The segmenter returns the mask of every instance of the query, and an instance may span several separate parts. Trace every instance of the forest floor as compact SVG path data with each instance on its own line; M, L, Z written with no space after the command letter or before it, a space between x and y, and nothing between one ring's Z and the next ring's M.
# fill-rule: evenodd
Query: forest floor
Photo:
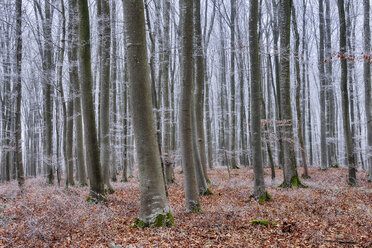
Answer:
M185 214L183 183L183 175L176 171L176 184L169 187L169 197L175 220L175 226L171 228L147 229L141 230L128 228L139 214L139 189L137 181L134 177L127 183L113 183L116 193L109 195L107 204L90 205L85 202L89 188L75 187L67 190L53 186L46 186L44 178L28 179L22 194L15 182L0 185L0 247L175 247L366 247L372 247L372 183L367 183L365 172L358 172L359 187L350 188L347 184L347 169L330 169L322 172L315 168L310 169L312 178L302 181L310 187L303 189L283 189L278 187L282 180L282 170L277 170L277 181L272 183L268 169L265 177L268 191L275 200L262 204L249 200L253 189L253 169L242 168L231 171L230 180L226 169L217 169L210 171L211 187L214 195L200 197L204 212L200 214ZM251 224L252 220L265 220L274 223L267 226Z

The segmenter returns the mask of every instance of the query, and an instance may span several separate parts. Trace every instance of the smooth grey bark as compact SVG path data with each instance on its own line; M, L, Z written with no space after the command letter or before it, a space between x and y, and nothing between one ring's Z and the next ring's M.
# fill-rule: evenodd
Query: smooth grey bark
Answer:
M300 145L300 151L303 165L304 169L303 177L307 178L309 177L308 166L307 162L305 146L303 134L303 130L302 115L300 102L301 94L301 88L303 83L301 80L300 61L299 45L300 47L300 38L297 25L297 19L296 14L295 7L296 6L292 5L292 19L295 41L295 47L294 54L296 59L295 60L296 82L297 82L296 89L296 95L295 99L296 103L297 121L297 129L298 137Z
M162 171L155 126L155 121L153 116L150 78L150 74L148 65L147 46L145 28L144 7L142 1L123 0L126 42L126 47L128 63L128 76L130 88L130 98L131 110L137 153L138 164L139 168L140 196L141 203L140 208L140 212L137 224L142 224L146 226L169 226L173 225L173 220L166 195ZM165 216L160 224L159 216Z
M181 145L181 152L184 175L184 182L186 206L186 212L200 212L201 208L199 202L197 184L194 160L192 128L192 116L193 112L192 105L193 70L193 1L185 0L181 0L181 12L182 34L182 55L181 64L182 70L180 103L179 108L179 125Z
M110 133L111 144L112 148L111 157L111 180L116 183L117 179L117 151L116 147L117 143L117 133L116 131L118 111L117 105L117 93L119 89L117 79L117 74L118 70L117 69L118 65L117 60L118 56L117 55L118 50L117 47L117 30L116 28L117 24L116 1L112 0L111 3L111 43L112 48L111 53L111 73L110 71L112 90L112 112L110 118L111 123L113 127Z
M364 63L364 73L365 95L365 109L367 124L367 146L368 144L367 154L369 173L368 180L372 182L372 101L371 78L371 67L370 63L371 45L370 19L370 4L369 0L363 0L364 10L364 56L365 54Z
M231 164L233 168L237 168L236 153L236 127L235 129L236 123L236 116L235 105L236 101L235 96L235 37L236 15L236 10L237 4L236 0L230 0L231 7L230 20L230 50L231 48L230 57L230 95L231 93L230 100L230 106L231 110L230 114L231 136L230 146L231 158Z
M100 120L100 157L101 161L100 161L103 171L103 175L104 183L112 194L113 190L114 191L110 183L110 83L110 72L111 50L110 52L111 44L111 39L110 6L109 1L104 0L100 0L101 4L101 32L100 36L102 44L100 59L101 65L100 80L101 78L100 87L100 112L99 116Z
M51 99L52 91L53 70L54 66L53 61L53 49L52 30L51 32L52 24L51 5L49 1L45 0L45 15L43 21L44 48L43 64L44 78L44 96L45 100L44 119L45 126L44 133L44 159L45 167L47 171L47 184L54 184L54 167L52 159L53 155L53 129L52 118L53 120L52 104L53 104Z
M324 20L324 15L323 0L319 0L319 48L318 67L319 71L320 93L320 124L321 128L320 139L321 143L320 147L321 159L321 169L324 170L328 168L327 146L326 139L326 107L325 103L326 89L326 79L324 67L325 67L324 46L325 35Z
M21 117L22 90L22 41L23 43L22 34L22 0L16 0L16 19L17 17L16 24L16 79L15 86L16 98L17 98L16 102L15 125L16 130L15 137L16 135L15 144L15 157L17 173L17 178L18 184L21 188L24 183L24 171L22 159L22 147L21 136L22 132Z
M103 200L104 190L104 185L101 168L100 161L99 146L97 138L97 132L95 124L95 119L92 89L91 53L90 44L90 29L89 12L87 0L80 0L79 3L79 62L80 74L81 94L84 125L84 130L86 154L87 165L90 166L88 170L90 182L90 197L94 200L98 201Z
M70 87L74 88L73 89L73 95L71 96L73 101L73 111L75 131L76 149L76 162L78 174L78 180L80 185L84 186L88 185L84 154L84 147L83 132L81 110L80 90L80 86L78 66L78 45L79 28L78 23L79 14L78 5L77 1L73 0L69 0L69 10L68 41L68 49L69 71Z
M284 164L283 168L284 180L282 186L286 188L293 187L297 187L301 185L297 172L296 160L293 141L294 140L293 133L293 120L291 106L290 83L290 30L291 12L292 0L280 0L280 12L279 16L280 22L279 24L280 28L280 78L279 76L280 85L281 121L281 125L280 129L282 130L281 137L283 139L284 157Z
M333 74L332 50L332 38L330 1L325 1L325 28L326 32L325 39L325 57L326 63L325 67L326 71L326 96L327 122L328 156L328 165L337 165L336 142L336 133L337 121L336 119L337 107L335 103L335 90L332 76Z
M348 182L351 186L355 186L357 184L356 173L356 166L355 161L354 146L351 133L350 122L349 100L347 76L348 72L346 56L346 45L347 41L346 36L346 20L345 15L344 0L338 0L338 8L340 27L340 46L341 68L341 87L342 109L343 125L345 142L347 150L347 161L349 169L349 173Z
M195 131L198 150L200 157L200 162L203 170L203 174L206 181L209 181L207 167L207 160L205 146L204 117L204 83L205 85L204 76L204 50L202 42L201 24L200 7L200 0L194 0L194 12L195 38L195 51L196 49L195 58L195 82L194 103L195 115L196 127Z
M259 39L257 30L258 20L258 1L251 1L250 6L249 33L250 59L250 64L251 68L250 79L251 85L250 89L251 93L251 127L252 147L253 159L254 181L254 188L253 197L261 202L268 200L264 179L264 172L262 158L262 154L261 123L261 73L259 51L260 51L259 44Z

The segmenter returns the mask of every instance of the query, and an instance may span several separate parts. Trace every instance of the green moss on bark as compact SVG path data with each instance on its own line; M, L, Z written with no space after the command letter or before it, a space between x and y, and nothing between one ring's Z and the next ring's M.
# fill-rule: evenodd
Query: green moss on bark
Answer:
M266 191L264 195L260 197L259 197L258 201L259 203L263 203L269 201L273 201L273 199L270 194Z
M213 195L213 193L208 187L205 192L200 195L204 195L203 196Z
M159 214L152 223L147 223L137 218L134 222L130 227L131 228L143 229L144 228L153 228L166 227L170 227L174 226L175 220L174 222L174 218L171 212L166 213L168 214Z
M284 182L278 187L285 188L306 188L309 186L303 185L298 176L294 176L293 178L292 176L291 183L289 185Z

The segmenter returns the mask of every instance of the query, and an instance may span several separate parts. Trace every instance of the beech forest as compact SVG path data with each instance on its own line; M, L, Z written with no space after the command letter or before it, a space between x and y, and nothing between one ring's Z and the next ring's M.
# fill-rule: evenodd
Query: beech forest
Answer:
M371 0L0 0L0 247L94 247L123 248L158 247L372 247L372 165Z

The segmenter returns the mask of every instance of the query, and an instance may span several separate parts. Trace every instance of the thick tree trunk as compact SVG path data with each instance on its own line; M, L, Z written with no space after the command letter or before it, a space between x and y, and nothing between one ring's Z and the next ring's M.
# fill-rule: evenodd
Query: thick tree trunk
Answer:
M78 67L78 39L79 31L78 20L79 14L78 5L77 1L73 0L69 0L69 10L68 41L68 46L69 72L70 86L73 90L71 97L73 101L73 107L69 105L69 117L71 111L70 107L73 108L73 113L75 125L76 153L76 161L78 173L78 177L80 185L84 186L88 185L85 165L84 152L84 146L82 124L81 108L80 93L80 87Z
M95 126L94 103L93 105L92 84L91 60L90 37L89 12L87 0L81 0L79 3L79 14L80 18L79 25L79 36L80 40L79 57L81 88L82 106L84 122L84 131L87 163L90 168L88 171L90 180L90 197L94 200L99 201L103 199L104 191L104 186L101 169L100 161L99 146L97 138L97 131Z
M298 177L296 165L296 160L293 141L294 140L293 133L293 120L291 107L290 84L290 27L292 0L281 0L280 4L280 37L280 99L282 116L280 129L282 130L281 138L283 139L284 157L284 163L283 170L284 178L283 187L298 187L302 185Z
M139 227L154 226L152 227L167 226L172 226L174 221L167 200L163 178L154 117L153 116L150 79L148 64L145 27L144 10L143 2L139 1L123 0L126 38L126 47L128 62L128 68L130 87L130 99L137 154L139 172L140 189L141 193L140 197L141 201L139 218L135 221L135 226Z
M199 203L195 169L193 148L192 123L192 116L193 112L192 105L193 70L193 1L186 0L182 0L181 3L182 37L182 59L181 63L182 71L181 92L179 110L180 115L179 118L180 127L181 150L182 162L184 174L184 181L186 205L186 212L199 212L201 208Z
M259 50L260 52L259 41L257 30L258 20L258 1L251 1L250 8L249 35L250 55L251 75L250 73L251 91L251 129L253 161L254 177L254 188L253 197L261 202L270 200L265 188L264 177L264 172L262 160L261 133L261 76L260 63Z
M110 54L111 40L110 6L109 1L104 0L100 0L102 13L101 18L102 18L101 23L102 26L101 31L101 39L102 44L101 53L101 71L100 75L101 79L100 86L100 116L99 114L100 122L100 161L103 171L103 175L104 183L107 187L110 193L114 191L110 183L110 62L111 58Z
M357 184L356 173L356 169L354 149L351 132L350 125L349 100L348 88L347 77L347 61L345 57L346 53L346 24L345 15L344 0L338 0L338 9L340 25L340 46L341 68L341 88L342 108L343 122L344 134L347 151L347 161L349 169L349 177L348 181L351 186L355 186Z

